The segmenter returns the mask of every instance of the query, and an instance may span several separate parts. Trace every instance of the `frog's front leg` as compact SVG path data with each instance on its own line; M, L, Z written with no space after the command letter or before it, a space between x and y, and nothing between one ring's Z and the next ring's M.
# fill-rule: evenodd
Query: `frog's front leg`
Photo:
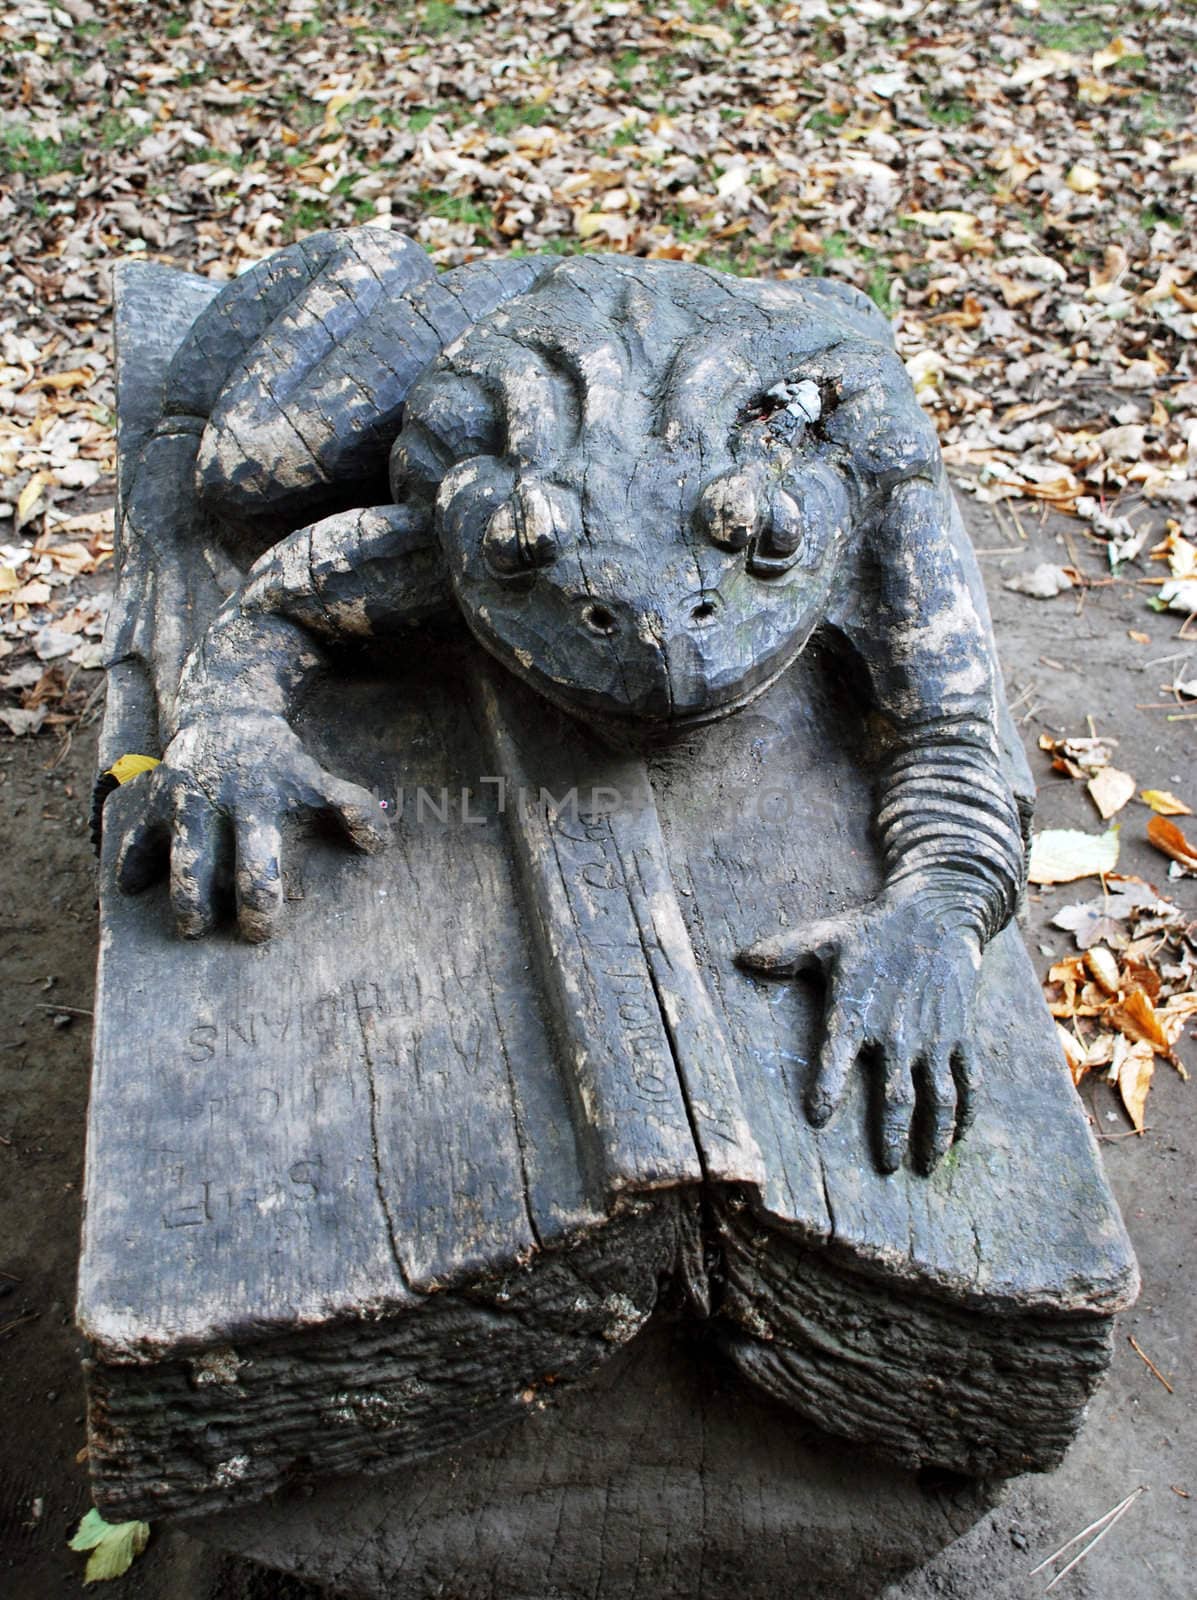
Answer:
M282 903L282 826L288 818L317 813L335 818L352 844L367 851L382 847L386 830L369 793L327 772L306 751L287 719L304 682L325 662L325 645L419 624L448 607L448 592L439 550L429 537L425 512L396 506L338 514L294 533L264 555L219 612L186 661L169 717L168 736L161 765L135 781L145 789L144 809L121 841L117 859L118 883L131 893L153 882L169 857L172 906L182 935L200 937L212 927L231 867L241 934L254 942L271 936Z
M879 1060L883 1086L877 1139L879 1166L888 1172L898 1167L909 1142L922 1168L931 1168L969 1123L974 1064L970 1051L973 1007L984 945L1011 917L1024 877L1024 853L1017 809L1001 764L997 731L997 685L990 636L976 609L951 538L952 496L941 474L903 482L887 496L882 514L865 533L860 581L833 621L855 646L867 667L878 708L892 729L892 748L883 773L877 823L885 870L885 888L872 904L836 918L775 936L741 953L742 965L779 977L819 967L828 983L824 1040L805 1103L811 1122L821 1126L836 1112L857 1059L867 1051Z

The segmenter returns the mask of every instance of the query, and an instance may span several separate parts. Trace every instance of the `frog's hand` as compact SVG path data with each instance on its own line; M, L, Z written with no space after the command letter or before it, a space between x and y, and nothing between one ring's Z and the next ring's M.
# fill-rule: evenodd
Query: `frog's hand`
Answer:
M825 1024L818 1062L806 1088L806 1112L813 1126L823 1127L837 1111L858 1058L867 1052L879 1067L879 1089L875 1135L877 1164L883 1172L897 1169L909 1144L919 1167L929 1171L963 1132L971 1114L970 1017L980 947L970 929L951 918L937 923L918 901L885 895L873 906L760 941L737 955L741 965L765 976L788 977L814 970L822 974L827 986Z
M826 1120L840 1100L849 1070L865 1048L881 1057L883 1090L879 1133L881 1166L895 1166L914 1115L916 1153L930 1165L967 1121L971 1019L981 949L1012 915L1026 870L1019 814L1003 767L999 742L997 676L991 636L974 600L952 533L952 500L942 472L903 481L885 496L880 514L862 528L862 573L828 620L851 641L867 668L875 701L893 733L877 821L885 868L885 889L876 904L806 934L767 941L740 954L744 966L783 976L817 958L829 980L824 1048L807 1107L814 1121Z
M206 932L216 919L221 883L230 876L235 884L239 923L244 936L258 941L271 935L281 907L280 834L284 820L307 812L332 814L358 848L376 849L386 836L368 793L326 772L305 752L287 720L294 698L324 658L322 644L352 637L369 637L417 625L446 607L448 591L438 549L429 538L425 516L408 508L389 507L335 515L288 537L257 562L242 587L226 601L184 666L178 693L171 704L164 760L146 779L144 811L122 841L118 856L118 881L131 892L147 886L170 861L172 903L181 933L192 938Z

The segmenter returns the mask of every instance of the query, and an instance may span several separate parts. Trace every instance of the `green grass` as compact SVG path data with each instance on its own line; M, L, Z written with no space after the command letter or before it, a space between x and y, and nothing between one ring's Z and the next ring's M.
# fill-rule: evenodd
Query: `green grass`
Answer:
M1145 230L1149 230L1162 223L1176 229L1182 229L1185 221L1181 215L1167 210L1159 206L1154 205L1146 208L1140 213L1140 223Z
M815 131L823 131L838 128L848 120L848 113L832 112L822 108L813 112L806 120L805 126Z
M626 93L632 92L635 86L632 76L633 71L639 67L642 59L639 51L629 50L620 53L612 63L612 71L618 86Z
M292 196L292 201L282 218L284 236L289 243L300 236L323 228L328 225L327 209L329 203L325 200L315 201L308 199L300 200Z
M446 0L427 0L424 10L423 31L433 37L441 36L474 30L483 19L462 13Z
M0 172L36 177L46 177L53 173L65 170L82 172L82 163L80 157L64 145L33 136L19 127L0 128Z
M961 127L970 124L977 114L977 108L965 98L956 96L938 96L929 94L922 97L922 105L929 119L937 125L947 127Z
M493 208L466 196L456 196L444 191L424 190L417 197L417 203L421 210L427 214L450 222L464 224L477 228L488 230L493 227L494 217Z
M893 314L895 307L893 292L893 279L888 268L879 263L872 267L862 286L864 290L883 313L889 316Z
M1044 47L1078 53L1092 52L1102 47L1119 30L1113 18L1085 15L1092 7L1082 4L1060 3L1046 15L1032 22L1031 31Z
M496 107L487 114L487 123L498 136L505 136L522 126L539 126L547 120L549 113L547 106L540 104L517 106L505 104Z

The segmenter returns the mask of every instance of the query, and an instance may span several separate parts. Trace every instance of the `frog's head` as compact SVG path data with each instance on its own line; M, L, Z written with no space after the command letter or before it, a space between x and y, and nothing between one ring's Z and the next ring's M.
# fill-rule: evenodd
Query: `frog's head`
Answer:
M852 515L851 479L839 449L818 427L830 396L802 365L838 333L790 295L783 318L766 316L752 299L734 302L712 274L693 275L672 265L589 258L565 264L450 348L413 390L393 461L394 493L429 497L461 612L485 648L546 697L598 725L646 723L668 732L727 713L759 692L793 660L826 612Z

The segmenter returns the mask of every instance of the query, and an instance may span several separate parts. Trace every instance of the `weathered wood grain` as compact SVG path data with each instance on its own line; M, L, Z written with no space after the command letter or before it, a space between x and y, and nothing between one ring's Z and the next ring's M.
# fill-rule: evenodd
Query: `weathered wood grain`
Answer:
M793 1416L743 1385L694 1333L663 1320L576 1390L541 1395L521 1427L440 1454L412 1473L321 1482L313 1495L295 1494L197 1521L188 1529L215 1546L325 1584L357 1600L422 1600L441 1593L459 1600L525 1600L564 1595L613 1600L868 1600L967 1531L993 1502L987 1485L940 1485L795 1425Z
M112 1515L187 1513L269 1491L292 1475L405 1462L520 1416L545 1386L583 1377L643 1327L675 1274L743 1373L814 1423L902 1457L976 1473L1045 1466L1059 1457L1108 1356L1110 1316L1135 1293L1134 1262L1018 934L1002 933L985 954L975 1051L981 1069L973 1128L934 1172L878 1172L869 1137L869 1075L858 1075L836 1120L816 1131L801 1109L822 1021L817 991L748 975L734 957L759 937L868 901L882 881L872 792L887 749L833 636L809 651L754 705L646 755L616 754L450 629L343 662L309 698L297 727L326 767L368 788L393 822L390 850L355 858L313 833L289 848L285 938L253 948L226 935L180 943L162 890L132 901L112 889L112 844L139 806L137 781L109 799L79 1318L92 1347L92 1465L99 1503ZM205 298L205 288L137 267L122 275L118 319L122 462L147 438L166 360ZM134 662L111 678L105 752L154 747L153 702ZM165 592L137 545L121 552L126 617ZM212 593L175 617L179 640L195 636Z

